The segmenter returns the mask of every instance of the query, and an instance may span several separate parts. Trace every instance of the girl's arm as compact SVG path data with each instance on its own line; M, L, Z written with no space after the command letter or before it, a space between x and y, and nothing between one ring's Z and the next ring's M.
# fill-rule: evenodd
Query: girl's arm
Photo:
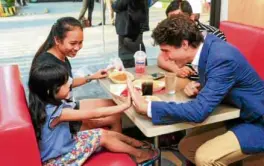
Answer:
M109 116L115 114L120 113L128 109L131 105L131 99L130 94L127 98L126 102L122 103L124 104L113 106L107 107L103 107L90 110L74 110L70 108L67 108L63 109L61 114L58 119L59 122L64 121L77 121L89 119L100 118Z
M93 80L94 80L106 77L107 75L107 71L103 69L100 69L102 70L98 70L95 74L84 76L86 77L81 77L75 78L74 77L72 86L73 88L76 87L83 85Z

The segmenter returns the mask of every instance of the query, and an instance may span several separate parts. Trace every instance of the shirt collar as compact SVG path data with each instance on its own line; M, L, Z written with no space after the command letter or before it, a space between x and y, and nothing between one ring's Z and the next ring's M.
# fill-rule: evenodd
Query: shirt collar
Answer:
M192 62L193 67L194 66L197 66L198 67L200 56L202 49L203 45L205 44L203 43L202 42L199 46L198 50Z

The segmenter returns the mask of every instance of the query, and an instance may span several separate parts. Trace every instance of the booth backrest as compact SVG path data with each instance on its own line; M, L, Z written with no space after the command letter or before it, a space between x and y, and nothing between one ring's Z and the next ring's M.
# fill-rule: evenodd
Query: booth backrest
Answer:
M220 24L220 30L224 32L227 38L227 41L239 49L244 55L249 62L254 68L263 80L264 78L264 69L263 65L264 61L264 28L256 27L251 26L233 22L227 21L222 21Z
M5 166L41 166L40 156L36 140L27 105L24 89L20 80L20 75L19 70L17 65L13 65L11 66L1 66L0 69L0 133L0 165Z

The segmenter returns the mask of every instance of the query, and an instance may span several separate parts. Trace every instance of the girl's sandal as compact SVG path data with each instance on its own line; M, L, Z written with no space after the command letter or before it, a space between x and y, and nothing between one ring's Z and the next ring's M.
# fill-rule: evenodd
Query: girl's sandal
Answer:
M152 158L148 160L138 163L137 162L135 157L131 155L130 156L135 163L137 163L137 166L151 166L156 160L160 158L161 153L159 149L158 148L154 148L150 150L151 149L143 149L141 150L146 150L150 151L148 150L152 151L153 153Z

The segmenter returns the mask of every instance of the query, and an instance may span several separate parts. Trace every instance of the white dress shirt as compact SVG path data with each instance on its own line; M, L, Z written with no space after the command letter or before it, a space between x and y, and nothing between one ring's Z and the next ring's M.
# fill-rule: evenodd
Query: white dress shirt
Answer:
M200 46L199 46L195 56L191 64L192 64L192 66L196 71L198 74L198 67L200 56L204 43L201 43ZM148 102L147 115L149 118L152 118L151 106L151 102Z

